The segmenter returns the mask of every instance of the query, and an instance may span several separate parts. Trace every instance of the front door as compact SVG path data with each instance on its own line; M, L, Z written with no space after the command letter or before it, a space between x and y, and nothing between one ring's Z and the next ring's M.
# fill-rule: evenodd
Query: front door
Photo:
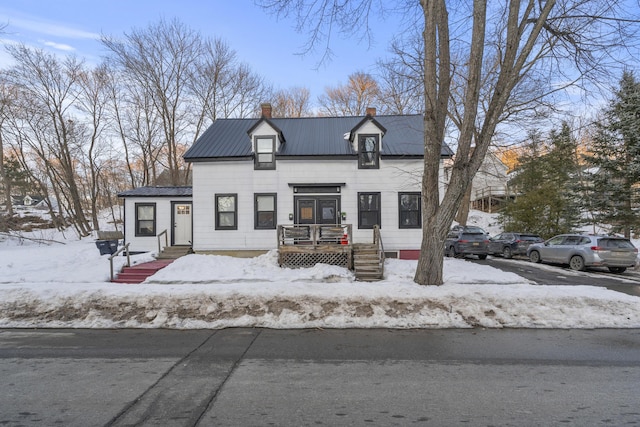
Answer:
M192 207L191 203L175 203L173 211L174 222L173 237L173 245L192 245Z
M340 196L300 196L294 198L295 208L295 215L294 222L297 224L340 224Z

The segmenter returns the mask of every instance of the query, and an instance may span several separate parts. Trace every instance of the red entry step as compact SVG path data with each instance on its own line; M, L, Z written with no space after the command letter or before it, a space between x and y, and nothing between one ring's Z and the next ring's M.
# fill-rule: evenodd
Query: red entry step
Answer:
M161 260L156 260L132 266L128 267L123 267L122 271L117 276L112 282L117 283L121 283L134 284L141 283L149 277L175 260L171 259L163 259Z

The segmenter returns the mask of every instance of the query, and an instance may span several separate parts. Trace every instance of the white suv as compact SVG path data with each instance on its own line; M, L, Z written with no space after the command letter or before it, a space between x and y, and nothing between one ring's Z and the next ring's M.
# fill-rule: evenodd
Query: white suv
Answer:
M542 262L568 264L571 269L582 271L589 267L607 267L612 273L623 273L627 268L636 266L638 250L627 238L597 235L563 234L554 237L544 242L530 245L526 252L531 262L537 263Z

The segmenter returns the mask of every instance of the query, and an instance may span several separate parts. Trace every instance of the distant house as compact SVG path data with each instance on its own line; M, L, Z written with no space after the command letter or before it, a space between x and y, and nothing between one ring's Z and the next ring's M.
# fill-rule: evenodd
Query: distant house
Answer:
M32 195L26 195L22 196L11 196L12 201L12 205L18 207L33 207L43 202L44 198L40 196Z
M488 151L478 171L472 181L470 193L470 208L481 210L488 212L494 212L500 209L500 208L508 198L513 197L508 185L508 167L495 153Z
M272 118L270 104L264 104L260 119L217 119L185 154L184 159L192 165L192 188L172 191L170 187L138 189L118 194L125 199L125 240L130 241L134 250L153 250L157 234L166 229L173 244L184 244L188 239L195 253L215 253L267 251L276 247L278 224L351 224L352 242L369 241L375 225L379 226L385 251L396 256L415 255L421 245L421 184L424 152L423 119L422 115L378 116L372 107L364 117ZM175 220L188 207L190 213L183 218L191 220L192 239L178 237L188 227ZM442 144L441 162L453 154L448 145Z

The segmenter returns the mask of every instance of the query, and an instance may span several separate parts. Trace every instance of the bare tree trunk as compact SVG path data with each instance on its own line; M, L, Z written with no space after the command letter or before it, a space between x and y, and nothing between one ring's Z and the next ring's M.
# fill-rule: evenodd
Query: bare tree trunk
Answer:
M0 179L4 185L4 196L6 201L5 203L7 211L7 215L10 217L14 215L12 203L11 196L12 189L11 182L7 174L5 169L4 154L4 148L1 121L0 123Z
M471 199L472 185L469 185L465 193L460 206L458 210L455 219L456 223L457 222L461 225L467 225L468 217L470 209Z
M419 284L443 284L443 252L446 229L441 222L450 215L452 221L455 212L448 214L446 206L440 205L439 178L442 144L444 140L445 128L451 83L450 57L448 16L444 0L427 1L421 0L425 25L423 34L425 54L424 59L425 76L424 80L425 104L424 129L425 146L424 165L422 184L422 200L423 208L421 252L414 279Z

